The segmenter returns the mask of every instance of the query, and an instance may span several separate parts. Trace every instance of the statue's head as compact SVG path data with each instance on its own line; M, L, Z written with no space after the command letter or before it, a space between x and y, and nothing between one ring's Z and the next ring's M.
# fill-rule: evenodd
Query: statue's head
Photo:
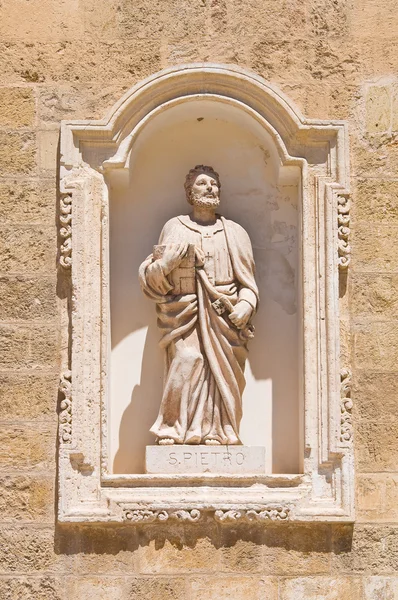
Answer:
M221 186L219 176L217 172L212 167L203 165L198 165L191 169L186 177L185 184L185 188L187 200L190 204L196 206L211 207L218 208L220 201L220 190Z

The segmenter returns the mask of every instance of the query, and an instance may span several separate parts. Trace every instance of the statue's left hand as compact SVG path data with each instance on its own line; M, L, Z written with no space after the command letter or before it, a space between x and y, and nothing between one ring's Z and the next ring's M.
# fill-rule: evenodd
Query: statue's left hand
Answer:
M245 300L240 300L235 306L233 310L229 315L230 321L239 329L243 329L247 324L252 314L253 310L251 305Z

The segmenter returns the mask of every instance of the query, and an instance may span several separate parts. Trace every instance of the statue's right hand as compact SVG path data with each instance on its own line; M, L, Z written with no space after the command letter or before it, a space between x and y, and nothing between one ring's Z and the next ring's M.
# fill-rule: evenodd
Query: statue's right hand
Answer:
M185 255L188 249L188 242L182 242L175 244L166 244L165 247L162 258L159 261L162 268L163 272L166 276L177 267L178 267Z

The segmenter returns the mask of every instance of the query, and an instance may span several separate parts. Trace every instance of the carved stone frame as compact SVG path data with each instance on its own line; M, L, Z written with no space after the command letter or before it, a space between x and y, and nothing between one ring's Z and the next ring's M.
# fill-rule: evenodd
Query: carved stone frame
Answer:
M221 523L231 521L352 521L354 517L352 427L351 421L350 376L348 365L339 365L339 269L347 268L350 256L349 237L349 164L347 125L341 121L305 120L281 92L254 74L238 67L205 63L179 66L162 71L131 88L103 121L63 121L61 133L60 198L60 241L59 262L69 290L68 306L63 319L64 353L60 387L59 444L59 492L58 519L63 522L120 522L141 523L176 519L198 522L207 514ZM131 149L140 130L159 112L170 106L201 98L235 105L255 118L273 138L283 164L299 167L301 171L301 217L303 393L303 473L294 475L113 475L108 472L107 441L108 362L109 344L108 185L126 177Z

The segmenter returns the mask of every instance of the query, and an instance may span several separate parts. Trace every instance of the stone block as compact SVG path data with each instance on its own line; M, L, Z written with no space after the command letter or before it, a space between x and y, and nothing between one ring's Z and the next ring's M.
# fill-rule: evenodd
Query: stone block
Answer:
M359 474L357 482L357 517L358 521L373 522L398 522L398 475L385 473L373 473L360 475Z
M398 271L398 246L395 242L398 232L398 228L384 225L370 225L361 223L353 228L352 243L352 263L356 271L382 273L392 271Z
M0 596L2 600L67 600L68 596L64 580L47 575L38 577L20 576L6 577L0 578Z
M351 280L351 306L353 314L362 317L370 317L376 315L380 318L386 320L394 318L398 315L398 275L380 275L375 273L369 274L353 273Z
M58 334L54 327L50 326L32 326L0 325L0 367L9 369L28 368L52 368L57 364L58 338Z
M362 600L362 583L360 578L342 577L330 578L332 577L300 577L291 579L287 578L281 581L279 596L279 600Z
M3 320L16 320L23 319L27 320L38 319L44 320L53 318L57 316L56 293L56 282L54 277L48 277L36 278L20 276L14 277L4 277L0 276L0 315Z
M258 474L265 473L265 447L231 446L181 445L176 444L172 446L155 445L146 447L146 472L153 474L165 473L169 474L178 473L221 473L238 474L253 473Z
M364 593L363 600L398 600L398 577L391 576L393 577L365 577L363 583Z
M267 528L263 535L262 541L264 545L263 550L263 573L281 576L286 575L305 575L326 574L330 573L332 541L332 532L330 527L326 525L315 524L307 526L296 525L284 528Z
M2 271L12 273L27 273L42 274L54 273L56 261L56 233L54 227L53 229L37 226L26 226L22 227L14 226L8 226L3 228L0 234L0 254L2 257Z
M15 175L20 175L22 174L29 175L34 173L36 166L36 139L34 133L21 133L0 131L0 176Z
M130 600L186 600L187 596L187 585L184 579L172 577L147 577L145 578L137 578L130 581L130 588L127 597Z
M377 422L375 423L362 421L355 427L355 442L358 471L368 472L389 471L395 471L398 459L398 438L396 435L397 427L397 423L393 421L387 422Z
M50 373L41 375L33 374L20 374L14 373L10 374L4 373L0 374L0 421L13 420L50 420L56 421L56 408L58 389L59 374L57 370L54 374Z
M368 133L380 133L388 131L391 126L392 96L390 86L372 86L367 90L366 101L366 125Z
M55 173L57 169L57 159L59 140L59 129L52 129L38 132L38 143L39 165L40 170L46 172L51 172Z
M128 589L129 585L125 578L105 577L86 577L74 578L67 582L67 596L69 599L100 600L126 600L128 597Z
M148 539L145 531L139 533L140 546L137 550L138 569L140 573L176 574L186 573L211 572L220 570L220 549L216 548L206 535L209 535L209 531L203 532L206 537L195 539L194 543L189 543L189 540L185 539L183 544L177 542L177 538L167 539L170 535L170 529L165 531L159 532L157 526L156 536L156 540Z
M30 526L13 524L0 526L0 573L8 574L12 573L23 574L32 574L43 572L48 576L52 573L61 572L70 573L73 557L71 556L57 554L54 547L54 532L53 527L36 526L32 524Z
M352 214L356 221L367 221L373 225L376 223L384 223L390 225L398 225L398 212L396 202L396 198L398 194L398 181L380 178L360 178L353 181L354 185L353 193Z
M18 180L10 180L0 181L0 220L4 223L23 224L21 223L39 224L44 223L50 226L54 225L56 202L56 184L55 180L44 180L32 182L26 182Z
M34 93L32 88L19 88L13 87L9 88L3 87L0 90L0 127L4 127L13 129L17 129L23 127L33 127L35 118L35 100Z
M376 524L358 524L353 527L348 525L336 527L333 541L332 574L336 576L362 574L385 574L397 571L398 567L398 527Z
M229 544L227 540L222 546L221 553L221 572L242 573L263 573L263 547L254 540L250 539L243 540L238 538L234 542ZM222 536L227 538L228 534L222 532Z
M364 370L357 370L353 379L353 396L355 399L355 410L357 417L368 422L378 422L382 421L393 422L398 422L398 404L396 400L398 392L398 381L395 373L370 373Z
M56 429L52 428L41 426L39 430L38 426L32 427L28 425L2 425L0 428L0 470L4 472L17 470L22 471L45 470L50 471L54 471L55 467L55 445Z
M353 328L354 342L354 354L356 362L361 368L381 372L395 371L398 359L398 324L394 321L385 322L356 323Z
M29 475L10 475L0 474L0 510L3 521L43 521L52 522L54 519L54 478L33 477Z
M189 581L190 596L191 600L217 600L221 599L226 600L277 600L278 596L278 591L277 582L272 578L243 575L228 576L230 577L215 576L198 578L196 576Z

